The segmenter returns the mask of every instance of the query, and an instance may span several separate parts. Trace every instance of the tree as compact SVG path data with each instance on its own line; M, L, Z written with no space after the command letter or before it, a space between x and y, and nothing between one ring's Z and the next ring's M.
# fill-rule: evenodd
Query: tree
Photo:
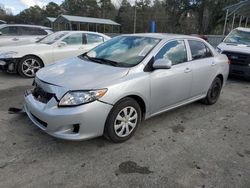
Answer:
M137 6L136 4L137 12L137 32L150 32L151 22L151 21L153 17L152 8L150 7L151 1L149 0L139 0L141 1L137 1Z
M129 0L122 0L121 4L120 5L116 19L116 21L122 25L121 31L124 33L129 33L133 32L133 17L130 15L133 15L134 12L131 5L128 1Z
M136 32L150 32L150 27L152 19L154 19L156 23L156 31L159 32L182 33L188 34L195 33L205 34L220 33L222 32L225 16L225 12L221 10L226 6L239 2L241 0L163 0L137 0L136 8L137 12L137 23ZM3 5L0 4L0 19L4 20L11 23L43 24L43 22L47 16L56 17L61 14L66 14L80 16L84 16L100 18L106 18L115 20L122 25L122 32L127 33L132 33L133 29L135 5L131 5L129 0L116 0L116 5L115 7L112 0L63 0L61 5L51 2L44 7L34 6L24 10L19 14L15 16L11 15L7 15L7 12ZM107 26L99 25L98 28L101 31L111 31L111 27ZM91 27L96 27L93 23Z
M168 15L166 14L165 7L166 6L164 1L159 0L155 0L153 6L152 5L153 19L155 20L156 26L156 32L161 32L159 33L166 32L168 28L168 25L166 23L168 19Z
M99 17L100 13L99 14L99 9L100 9L97 3L97 1L93 0L64 0L62 4L61 3L61 7L65 12L66 14L80 16L98 17Z
M222 10L225 6L239 2L241 0L223 0L225 1L217 0L212 1L210 0L198 0L197 2L196 9L197 13L198 11L198 32L201 33L205 33L205 34L213 32L213 31L218 25L223 24L224 20L225 13Z
M46 17L56 17L61 14L63 13L63 11L61 7L57 4L53 2L50 2L50 3L46 5L44 15L45 13Z
M114 20L117 14L117 11L114 5L111 1L112 0L101 0L99 1L101 12L101 16L102 18L106 18L113 19Z
M17 15L23 23L30 24L41 24L45 18L44 17L44 10L38 6L36 5L34 6L32 6L27 9L26 9L23 11L18 15Z

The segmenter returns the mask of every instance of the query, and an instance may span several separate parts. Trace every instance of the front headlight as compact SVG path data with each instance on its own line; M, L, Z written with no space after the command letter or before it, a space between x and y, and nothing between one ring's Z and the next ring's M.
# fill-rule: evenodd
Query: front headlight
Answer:
M18 53L14 51L11 51L7 52L0 52L0 58L2 59L9 58L13 58L17 53L18 55Z
M217 52L219 53L223 52L222 51L220 48L216 47Z
M70 91L65 94L61 99L59 103L60 108L61 107L76 106L92 102L104 96L107 91L107 89L100 89L100 90L82 91Z

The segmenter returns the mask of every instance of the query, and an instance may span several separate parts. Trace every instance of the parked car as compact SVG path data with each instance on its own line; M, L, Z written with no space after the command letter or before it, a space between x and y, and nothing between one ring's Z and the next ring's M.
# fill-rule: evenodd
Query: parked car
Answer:
M0 47L6 46L21 45L26 44L33 43L49 34L53 33L52 32L52 29L48 27L33 25L10 24L9 24L4 24L0 25Z
M6 24L6 21L2 20L0 20L0 26L2 24Z
M230 32L228 36L226 36L222 43L218 44L217 51L220 53L227 55L231 62L230 67L230 74L232 75L239 76L247 78L250 78L250 29L248 28L236 28Z
M104 135L114 142L122 142L128 140L134 133L143 119L147 119L164 112L201 99L205 104L212 105L218 100L222 88L227 80L229 67L227 57L216 52L214 48L202 39L195 37L180 35L154 34L135 34L118 36L102 44L88 52L80 56L67 59L42 69L36 74L34 89L26 92L25 97L24 109L32 122L47 133L58 138L73 140L82 140Z
M56 61L62 59L69 57L77 56L86 52L98 45L110 39L111 38L101 33L82 31L58 31L60 32L53 33L38 41L36 43L18 46L4 47L0 48L0 69L6 70L9 72L14 73L18 72L23 77L33 78L38 70L46 65Z

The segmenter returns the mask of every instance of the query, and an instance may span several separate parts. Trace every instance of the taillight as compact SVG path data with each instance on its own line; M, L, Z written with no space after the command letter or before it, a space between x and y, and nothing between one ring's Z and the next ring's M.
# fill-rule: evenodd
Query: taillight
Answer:
M230 65L231 64L231 60L229 58L228 60L228 64Z

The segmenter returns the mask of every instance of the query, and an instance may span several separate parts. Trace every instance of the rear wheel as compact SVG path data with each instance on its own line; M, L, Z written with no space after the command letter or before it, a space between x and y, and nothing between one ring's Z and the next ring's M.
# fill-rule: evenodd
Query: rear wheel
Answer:
M204 104L211 105L215 104L219 98L221 91L222 87L222 83L220 79L221 78L216 77L210 87L207 94L206 99L205 97L202 101Z
M127 140L131 137L132 137L139 125L141 121L141 110L139 104L134 99L130 98L124 98L115 105L111 111L107 119L105 126L104 134L107 138L116 143L123 142Z
M23 58L22 58L20 62L19 61L18 66L17 68L18 72L22 77L31 78L35 77L36 73L39 69L43 67L43 62L38 58L34 56L27 56Z

